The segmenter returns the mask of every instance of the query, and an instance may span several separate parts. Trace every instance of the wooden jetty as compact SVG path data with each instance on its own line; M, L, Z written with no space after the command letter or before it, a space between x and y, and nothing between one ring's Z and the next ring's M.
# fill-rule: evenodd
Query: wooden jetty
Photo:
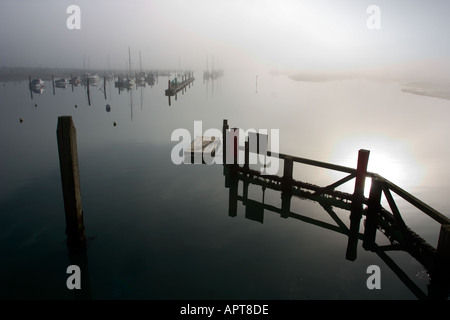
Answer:
M168 96L174 96L179 92L185 89L191 85L194 82L195 78L193 77L193 73L189 73L182 76L182 79L179 83L178 78L176 78L168 81L168 89L165 90L165 95Z
M370 150L359 150L357 168L353 168L280 153L267 151L266 156L281 159L284 163L283 175L262 175L260 171L249 169L249 153L256 150L250 150L247 140L243 148L224 140L222 145L223 159L227 158L226 152L233 152L234 164L224 164L225 186L230 189L229 215L235 217L237 212L237 200L241 200L246 206L246 218L262 222L264 209L279 213L284 218L292 217L304 221L347 235L348 239L346 258L352 261L356 259L357 244L360 239L364 249L375 252L400 276L419 298L427 298L447 299L450 292L450 219L385 178L378 174L367 171ZM395 201L393 193L406 201L441 225L437 246L435 248L407 226ZM385 252L392 250L402 250L407 252L427 269L431 278L428 296L424 295L395 265ZM347 173L347 176L327 186L319 186L293 179L294 165L301 164ZM313 200L321 204L337 224L335 225L299 215L290 211L290 202L292 196ZM247 192L249 183L281 192L281 208L259 203L248 199ZM345 225L333 211L333 206L350 211L350 228ZM336 190L337 187L352 180L356 179L353 194ZM376 242L377 230L385 235L390 242L389 246L379 246ZM372 180L369 197L364 196L365 181L368 177ZM244 183L243 196L238 196L237 187L239 180ZM228 121L224 119L222 130L225 138L229 128ZM239 152L243 149L245 157L242 166L238 160ZM384 208L381 204L383 193L391 210ZM360 220L365 215L364 232L360 233ZM259 150L255 153L262 154Z
M196 163L196 159L201 159L201 163L205 163L204 159L204 155L207 155L213 158L217 151L220 146L220 141L213 136L197 136L192 142L190 146L184 152L185 162L190 163Z

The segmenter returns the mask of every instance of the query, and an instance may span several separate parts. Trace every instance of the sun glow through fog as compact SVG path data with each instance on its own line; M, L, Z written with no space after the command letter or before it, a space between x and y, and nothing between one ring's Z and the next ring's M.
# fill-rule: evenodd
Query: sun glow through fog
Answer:
M390 137L379 135L356 135L340 139L335 145L329 162L338 163L349 167L356 168L359 149L365 149L370 151L368 166L368 171L378 174L389 180L400 187L407 190L419 186L424 175L424 169L417 161L415 156L408 143L404 141L396 141ZM370 183L366 183L365 190L365 194L368 195L370 190ZM347 187L349 192L353 192L353 188L350 183ZM338 175L334 173L331 175Z

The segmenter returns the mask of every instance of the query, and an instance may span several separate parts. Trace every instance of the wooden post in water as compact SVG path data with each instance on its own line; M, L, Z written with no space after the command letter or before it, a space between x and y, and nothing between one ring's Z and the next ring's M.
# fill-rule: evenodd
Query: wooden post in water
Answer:
M236 217L237 215L237 209L238 189L238 185L239 181L237 177L238 176L231 176L229 182L229 216L232 217Z
M249 146L249 142L247 139L245 142L245 155L244 170L248 172L249 170L249 155L250 151Z
M223 162L224 166L226 163L226 157L227 141L226 137L227 131L229 128L227 119L224 119L223 121L222 134L222 146Z
M372 249L375 243L376 238L376 234L378 223L379 212L381 208L381 204L382 188L381 181L375 178L372 178L371 188L368 203L368 209L366 215L365 229L364 234L363 243L363 247L368 250Z
M53 73L51 77L52 77L52 83L53 91L53 95L55 95L55 85L54 78Z
M106 76L104 76L104 94L105 100L107 100L106 89Z
M32 83L31 77L30 75L29 78L29 87L31 98L32 100L33 98Z
M227 156L226 161L228 162L226 163L230 165L230 172L233 176L237 176L238 172L239 165L238 161L239 147L239 128L231 128L227 133L227 140L232 144L227 144Z
M283 192L281 194L282 203L281 206L281 212L280 216L285 219L289 217L290 215L290 211L292 194L291 193Z
M85 237L81 197L78 160L77 149L76 130L71 116L58 116L57 132L57 136L61 176L66 222L66 227L67 241L69 246L84 246L86 241Z
M293 158L290 156L286 156L284 160L284 165L282 183L282 191L287 193L291 193L292 192L293 174Z
M88 101L88 105L91 105L90 96L90 89L89 78L87 78L87 91Z
M352 261L356 260L357 252L358 237L359 233L360 225L360 221L362 217L362 207L364 196L365 179L366 179L368 160L370 151L362 149L358 152L358 157L355 187L353 195L351 207L350 222L350 228L348 237L348 242L346 254L346 259Z
M361 218L361 212L364 195L365 182L366 178L368 162L370 151L368 150L360 149L358 155L357 169L355 185L352 202L352 215L358 215L354 218Z

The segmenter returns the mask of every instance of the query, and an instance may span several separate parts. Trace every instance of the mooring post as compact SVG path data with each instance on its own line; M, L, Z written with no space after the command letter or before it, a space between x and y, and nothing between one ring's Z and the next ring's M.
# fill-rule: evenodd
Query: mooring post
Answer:
M376 239L376 231L378 226L378 222L379 212L381 208L381 204L382 188L381 181L375 178L372 178L372 181L370 193L368 201L368 209L366 215L365 228L363 242L363 247L368 250L372 249Z
M107 99L106 90L106 76L104 76L104 95L105 101Z
M52 76L52 83L53 91L53 95L55 95L55 88L54 75L52 74L51 78Z
M223 120L222 135L222 147L223 163L225 166L226 162L226 151L227 143L226 135L229 127L228 124L228 120L226 119Z
M290 215L290 211L292 194L290 193L282 192L281 195L282 204L281 205L281 212L280 216L283 218L288 218Z
M249 152L250 154L249 146L249 142L247 139L245 142L245 156L244 169L247 173L249 170Z
M87 91L88 101L88 105L91 105L90 96L90 89L89 78L87 78Z
M248 200L248 191L250 183L248 178L246 177L243 181L243 198L244 200Z
M29 78L29 87L31 98L32 100L33 98L32 83L31 77L30 75Z
M294 165L293 158L290 156L286 156L284 159L284 165L282 183L282 191L285 192L290 193L292 192L293 174L293 163Z
M358 159L356 173L356 178L355 185L352 202L352 215L356 214L360 219L361 217L361 212L364 195L365 182L366 178L368 162L370 151L368 150L360 149L358 155Z
M361 149L358 154L358 159L356 173L356 178L355 187L352 199L350 218L350 228L348 237L348 242L346 254L346 259L352 261L356 260L357 254L357 250L358 238L360 226L360 221L362 217L362 207L364 196L365 179L366 179L368 160L370 151Z
M231 172L233 176L237 176L238 171L239 167L238 159L239 149L239 128L232 128L230 131L230 135L232 143L229 147L233 148L234 149L230 150L232 154L232 159Z
M232 176L231 178L230 176L229 201L229 216L232 217L236 217L237 215L237 211L238 191L238 185L239 181L236 176Z
M60 169L64 203L66 223L66 227L67 241L70 246L83 246L86 240L85 236L81 198L79 171L77 148L76 130L71 116L58 116L57 133L58 149L59 153Z

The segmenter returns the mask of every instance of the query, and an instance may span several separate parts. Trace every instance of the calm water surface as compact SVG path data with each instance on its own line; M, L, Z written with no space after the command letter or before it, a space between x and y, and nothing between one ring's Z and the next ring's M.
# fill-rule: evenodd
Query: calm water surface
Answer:
M282 219L278 213L265 209L262 223L246 216L246 208L238 201L236 217L229 217L229 195L221 165L173 165L170 152L177 142L171 141L171 133L179 127L194 133L194 121L202 121L203 129L222 127L222 120L227 118L231 127L280 130L280 152L356 168L358 149L370 149L369 170L381 174L447 216L450 208L447 198L450 187L450 146L446 140L450 133L450 101L402 92L400 84L362 80L315 82L295 82L284 76L241 72L229 73L215 82L203 82L198 71L193 86L169 103L164 94L168 78L160 77L155 85L119 93L112 83L106 83L106 100L102 89L103 81L96 87L91 87L91 106L83 87L56 88L54 95L49 80L43 93L30 95L27 82L0 84L0 167L0 248L3 258L0 266L1 298L53 298L72 299L75 295L66 288L66 269L73 261L66 247L65 223L56 136L57 117L71 114L77 131L82 200L88 245L83 270L87 270L89 289L87 296L96 299L414 299L418 298L377 254L364 250L359 242L356 261L345 260L347 236L298 219ZM436 247L439 225L412 206L398 200L407 225ZM429 280L423 266L403 251L393 251L388 254L419 289L426 294ZM342 178L343 174L304 165L295 165L294 178L321 185L328 185ZM293 198L291 212L332 224L337 224L319 203ZM280 193L250 185L248 198L278 207L281 203ZM368 265L380 265L382 290L369 290L366 285ZM349 211L333 208L336 216L349 226ZM351 193L354 185L350 182L339 188ZM379 234L377 240L380 245L389 243ZM237 191L242 195L242 182ZM368 195L370 179L365 190Z

